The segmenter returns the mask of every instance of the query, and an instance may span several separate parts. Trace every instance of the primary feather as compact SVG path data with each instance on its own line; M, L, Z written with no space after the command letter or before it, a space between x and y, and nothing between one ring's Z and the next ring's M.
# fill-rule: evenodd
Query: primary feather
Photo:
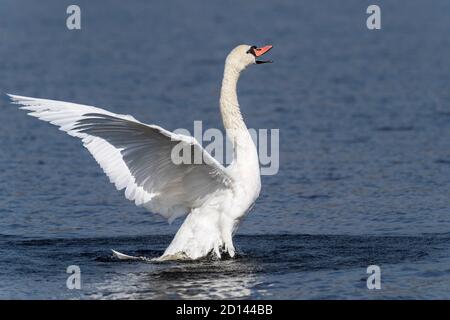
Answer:
M28 110L30 115L51 123L70 135L81 139L84 145L89 151L118 190L125 189L125 195L127 199L134 201L137 206L142 206L152 212L157 213L172 221L204 203L213 190L228 188L230 179L227 175L224 167L208 154L193 137L172 133L158 126L143 124L131 116L127 115L116 114L96 107L60 101L33 98L14 95L9 95L14 103L22 105L21 109ZM200 164L174 164L171 158L171 152L174 146L180 143L183 144L184 150L195 149L208 159Z

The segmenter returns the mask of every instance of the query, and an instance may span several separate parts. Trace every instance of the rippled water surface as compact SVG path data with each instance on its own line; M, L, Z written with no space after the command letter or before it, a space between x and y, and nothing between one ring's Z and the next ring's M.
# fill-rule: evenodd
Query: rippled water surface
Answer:
M369 32L365 25L367 1L229 1L225 3L209 1L133 1L77 1L82 10L82 31L67 31L65 24L67 1L3 0L0 4L0 92L71 101L104 107L114 112L131 114L143 122L158 124L168 129L185 128L192 131L194 120L203 120L203 128L221 128L218 101L224 58L229 50L239 43L275 45L269 56L275 64L250 67L239 81L239 100L249 128L280 128L280 172L275 176L264 176L262 194L234 240L240 253L236 259L217 261L154 263L117 261L111 257L110 249L152 258L161 254L182 222L169 225L160 218L135 207L116 191L80 142L59 132L56 128L26 116L2 96L0 102L0 298L134 298L253 298L257 299L366 298L450 298L450 14L450 2L444 0L407 2L377 1L382 9L382 30ZM382 290L370 291L366 288L366 267L374 263L382 267ZM82 273L82 289L74 292L66 288L68 265L79 265Z

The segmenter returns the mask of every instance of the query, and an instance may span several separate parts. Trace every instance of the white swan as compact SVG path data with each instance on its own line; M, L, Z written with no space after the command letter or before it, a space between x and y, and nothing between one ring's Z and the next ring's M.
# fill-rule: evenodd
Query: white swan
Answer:
M175 218L188 214L173 240L159 260L178 259L197 259L205 256L212 252L220 258L222 252L227 252L232 258L235 254L232 237L242 219L259 195L261 186L257 151L241 115L238 102L236 88L241 71L251 64L268 62L255 59L270 50L272 46L257 47L246 45L240 45L233 49L226 59L220 98L220 108L224 126L233 144L234 160L228 167L224 167L205 151L193 137L175 134L155 125L147 125L128 115L115 114L96 107L59 101L9 95L13 103L23 105L21 109L30 110L30 115L58 126L70 135L81 139L84 145L90 152L118 190L125 189L126 198L154 213L158 213L172 222ZM204 160L201 164L174 164L171 158L171 149L180 143L193 152L201 152Z

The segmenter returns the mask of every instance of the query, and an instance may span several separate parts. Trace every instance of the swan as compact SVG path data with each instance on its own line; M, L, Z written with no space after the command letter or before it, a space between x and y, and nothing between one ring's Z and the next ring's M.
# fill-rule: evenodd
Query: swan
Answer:
M232 239L239 224L259 196L261 186L259 162L257 150L241 114L237 96L237 83L242 71L250 65L272 62L257 60L271 49L271 45L260 47L245 45L239 45L232 50L226 58L220 96L220 109L224 127L232 143L234 154L232 163L226 168L204 150L196 139L190 136L178 134L168 131L157 125L143 123L128 115L116 114L97 107L61 101L51 100L8 94L13 104L21 105L20 109L29 110L29 115L51 123L72 136L79 138L118 190L124 190L125 197L151 212L159 214L171 223L174 219L187 215L169 246L157 260L198 259L212 254L220 259L224 253L234 258L235 250ZM175 164L171 157L171 151L178 144L193 152L200 152L204 159L199 164ZM133 258L129 256L113 251L118 257Z

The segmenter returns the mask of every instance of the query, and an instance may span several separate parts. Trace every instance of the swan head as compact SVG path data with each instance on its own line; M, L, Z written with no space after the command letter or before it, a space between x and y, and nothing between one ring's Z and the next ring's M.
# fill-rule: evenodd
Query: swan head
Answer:
M232 50L229 54L226 59L226 65L232 66L239 72L243 70L248 66L254 64L259 64L270 63L273 61L267 60L260 60L259 58L269 51L274 46L268 45L261 47L246 45L239 45Z

